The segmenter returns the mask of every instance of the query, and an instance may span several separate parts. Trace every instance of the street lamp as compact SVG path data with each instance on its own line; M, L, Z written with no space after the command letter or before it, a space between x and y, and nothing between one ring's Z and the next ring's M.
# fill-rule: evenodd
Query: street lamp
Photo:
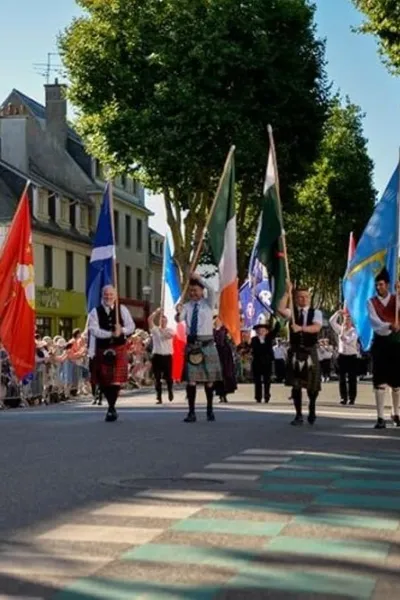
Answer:
M145 326L146 330L148 326L148 320L150 313L150 298L152 290L153 289L149 286L143 286L142 290L144 301L144 310Z

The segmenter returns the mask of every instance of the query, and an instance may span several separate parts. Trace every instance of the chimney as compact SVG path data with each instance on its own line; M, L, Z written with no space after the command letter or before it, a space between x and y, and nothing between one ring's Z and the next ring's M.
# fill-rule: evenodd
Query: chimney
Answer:
M45 85L46 113L46 129L58 143L60 145L65 148L67 139L67 111L66 90L66 86L60 84L56 78L54 83Z

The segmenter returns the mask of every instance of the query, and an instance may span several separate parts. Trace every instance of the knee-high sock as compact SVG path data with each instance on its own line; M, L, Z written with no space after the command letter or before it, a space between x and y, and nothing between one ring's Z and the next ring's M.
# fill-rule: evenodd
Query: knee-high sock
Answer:
M109 408L111 409L115 408L115 407L120 389L120 387L118 386L108 386L102 389L102 390L107 400Z
M207 401L207 413L209 414L213 412L213 399L214 391L213 386L209 386L205 385L204 387Z
M399 416L400 396L400 388L392 388L392 399L393 415L395 416Z
M375 398L376 402L377 414L378 418L383 419L385 418L385 409L386 389L384 388L377 388L373 391L375 391Z
M300 389L294 389L293 387L292 392L292 396L293 402L295 409L297 418L302 416L302 390Z
M186 388L187 400L188 398L189 413L194 413L195 411L196 390L196 385L187 385Z

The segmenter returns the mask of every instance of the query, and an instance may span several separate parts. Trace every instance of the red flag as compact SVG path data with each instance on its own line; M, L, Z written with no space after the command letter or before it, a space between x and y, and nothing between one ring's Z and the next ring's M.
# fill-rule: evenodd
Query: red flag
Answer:
M8 354L16 375L20 380L34 371L35 363L35 288L31 222L27 186L22 196L2 249L0 260L0 340Z
M354 237L353 232L350 233L349 241L348 252L347 267L349 266L352 259L354 255L356 248L355 238Z

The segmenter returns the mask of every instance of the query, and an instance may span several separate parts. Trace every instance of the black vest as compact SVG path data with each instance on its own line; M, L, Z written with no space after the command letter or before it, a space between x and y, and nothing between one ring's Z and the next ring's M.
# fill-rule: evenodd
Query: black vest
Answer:
M116 312L115 308L111 310L108 315L106 311L102 304L96 308L99 324L100 329L108 331L113 331L116 324ZM123 345L125 342L125 337L126 336L122 335L116 339L115 337L104 339L96 338L96 347L100 349L106 349L112 346ZM122 327L123 323L120 307L119 306L119 321Z
M305 332L294 333L291 329L290 334L290 342L291 346L295 348L302 347L310 348L317 344L318 340L318 334L304 333ZM315 311L313 307L308 309L306 324L308 326L313 324L313 322ZM300 310L296 307L294 307L294 322L298 325L304 325L300 320Z

